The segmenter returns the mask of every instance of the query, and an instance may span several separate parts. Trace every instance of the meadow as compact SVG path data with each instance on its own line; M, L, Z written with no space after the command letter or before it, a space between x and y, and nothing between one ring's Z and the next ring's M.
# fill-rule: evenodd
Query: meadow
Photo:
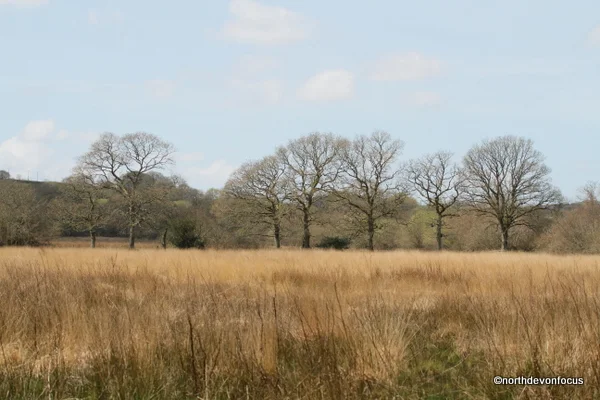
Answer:
M133 251L114 248L0 248L0 399L521 399L599 398L600 394L600 257L512 253L391 252L271 250L249 251L193 251L144 249ZM494 385L493 376L520 376L585 378L584 386Z

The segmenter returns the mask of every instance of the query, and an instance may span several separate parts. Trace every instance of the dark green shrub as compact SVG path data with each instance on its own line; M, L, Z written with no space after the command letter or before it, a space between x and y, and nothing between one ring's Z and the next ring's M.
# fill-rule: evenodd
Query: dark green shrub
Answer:
M334 236L336 237L324 237L317 245L318 248L322 248L331 249L341 250L348 249L351 242L349 238Z
M179 219L171 221L171 225L169 237L169 242L174 246L181 249L187 249L194 248L203 249L205 245L204 241L197 231L196 223L194 220L184 219Z

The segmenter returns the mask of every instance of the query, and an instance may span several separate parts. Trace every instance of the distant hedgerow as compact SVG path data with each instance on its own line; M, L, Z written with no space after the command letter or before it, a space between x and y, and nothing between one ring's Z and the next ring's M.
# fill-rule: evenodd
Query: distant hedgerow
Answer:
M350 238L334 236L336 237L326 237L321 240L317 245L318 248L323 248L341 250L348 249L351 242Z

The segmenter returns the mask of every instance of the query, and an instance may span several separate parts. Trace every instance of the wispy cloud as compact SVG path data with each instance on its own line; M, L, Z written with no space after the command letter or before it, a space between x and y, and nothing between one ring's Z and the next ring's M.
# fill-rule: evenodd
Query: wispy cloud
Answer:
M53 120L42 120L38 121L33 121L28 123L23 130L20 135L21 138L26 141L39 141L47 139L55 130L55 124Z
M28 173L35 173L37 178L52 179L60 179L69 172L70 166L66 166L60 163L56 163L53 157L56 152L53 145L57 142L66 138L70 134L65 130L57 130L53 120L30 121L19 134L0 142L0 169L9 170L13 176L19 175L25 178ZM39 176L40 171L44 176Z
M233 18L225 23L222 33L229 39L243 43L267 45L280 45L300 41L309 37L312 30L312 23L301 14L282 7L268 6L252 0L231 0L229 4L229 10Z
M333 101L351 98L354 93L354 85L355 79L354 74L346 70L340 69L324 71L308 79L298 92L298 97L303 100L308 101Z
M194 164L204 160L195 158L199 153L187 153L191 157L184 161L184 157L178 157L178 164L176 168L191 186L204 189L222 187L225 183L231 174L235 171L236 167L230 164L225 159L219 159L212 162L206 167L198 166Z
M403 54L394 54L386 56L375 62L371 69L370 78L375 81L412 81L437 76L442 72L442 64L438 59L427 57L419 53L413 52Z

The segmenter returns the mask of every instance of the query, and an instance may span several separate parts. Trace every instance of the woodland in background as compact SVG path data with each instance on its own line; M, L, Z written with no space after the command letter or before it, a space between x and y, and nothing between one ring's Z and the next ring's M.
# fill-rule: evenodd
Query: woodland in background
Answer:
M129 248L134 248L137 239L154 240L161 247L234 249L241 248L294 247L361 248L380 250L403 249L445 249L458 251L507 250L600 253L600 207L597 184L589 183L582 189L580 202L565 205L559 191L551 185L548 169L531 141L511 136L484 141L471 149L460 163L453 162L452 154L443 152L427 155L417 160L402 160L403 143L382 131L350 140L330 134L314 133L290 142L262 160L247 162L235 171L223 188L203 191L192 188L180 177L164 173L173 163L174 146L153 135L142 133L124 135L104 134L80 157L72 175L61 182L33 182L12 179L6 171L0 171L0 246L46 246L59 237L88 237L92 248L100 237L128 237Z

